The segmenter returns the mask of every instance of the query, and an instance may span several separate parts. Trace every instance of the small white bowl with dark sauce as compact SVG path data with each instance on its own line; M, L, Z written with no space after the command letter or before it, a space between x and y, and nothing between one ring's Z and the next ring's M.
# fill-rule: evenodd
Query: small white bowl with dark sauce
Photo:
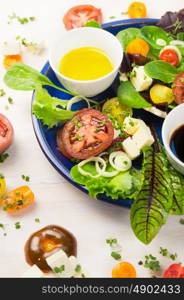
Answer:
M162 129L162 137L164 146L169 160L173 167L178 171L184 175L184 103L182 104L181 104L176 107L169 113L164 121Z

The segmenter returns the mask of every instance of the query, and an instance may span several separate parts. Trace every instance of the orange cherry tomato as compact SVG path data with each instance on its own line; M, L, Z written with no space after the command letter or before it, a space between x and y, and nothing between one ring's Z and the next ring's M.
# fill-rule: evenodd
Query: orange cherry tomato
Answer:
M69 30L73 28L81 27L85 25L88 21L93 20L95 20L99 22L100 23L102 23L102 14L101 9L99 9L92 5L79 5L71 8L64 16L63 21L66 29Z
M178 264L173 264L169 266L165 271L163 275L163 278L183 278L184 274L183 268L182 265Z
M126 52L130 54L139 54L143 56L147 56L147 55L149 51L149 46L147 42L140 38L137 38L133 40L127 45Z
M22 56L18 54L16 55L8 55L4 57L3 64L6 69L10 69L9 68L16 63L21 63L22 61Z
M141 2L132 2L128 8L128 14L130 18L146 18L147 14L147 10L145 4Z
M9 193L3 195L0 200L0 203L2 207L2 209L8 212L15 212L28 206L34 201L34 195L30 188L27 186L22 186L18 188L13 190L14 191L8 192Z
M136 278L136 271L133 265L127 262L121 262L117 264L112 270L112 278Z
M172 49L165 49L167 50L163 50L160 55L159 59L171 64L171 65L176 66L179 64L179 59L177 53Z

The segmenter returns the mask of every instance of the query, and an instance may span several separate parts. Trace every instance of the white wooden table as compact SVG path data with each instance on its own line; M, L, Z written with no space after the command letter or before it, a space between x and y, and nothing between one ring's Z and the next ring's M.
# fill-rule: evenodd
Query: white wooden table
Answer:
M183 243L184 227L179 222L180 217L169 217L167 224L163 227L155 240L148 246L142 244L136 239L130 227L129 216L129 210L125 208L92 199L75 188L59 175L46 159L39 146L33 131L31 119L31 92L22 92L10 90L4 86L2 79L5 70L0 62L0 88L5 88L7 95L13 97L14 105L8 105L7 97L0 98L0 111L9 117L13 124L15 131L15 138L14 143L8 151L10 156L0 167L0 172L6 176L9 190L26 183L21 179L21 174L30 175L30 185L36 196L35 204L30 210L15 216L0 211L0 223L8 224L6 228L7 236L2 235L4 230L0 229L0 277L19 277L29 267L26 263L24 257L24 245L30 234L49 224L54 224L62 226L68 229L76 236L78 244L78 259L91 277L111 277L111 269L116 262L111 258L109 249L105 242L106 237L116 237L123 246L123 259L134 264L138 272L138 278L147 276L147 270L137 264L147 254L157 255L161 246L179 254L178 262L184 261ZM77 4L90 3L102 8L104 16L104 22L111 21L110 17L114 15L118 19L122 19L121 12L126 11L130 1L114 0L79 1L75 0L34 0L30 1L16 0L1 1L0 18L0 25L1 31L0 42L19 35L28 39L45 41L48 49L49 44L56 31L65 31L62 21L62 16L67 9ZM164 0L160 1L150 0L145 0L148 10L149 17L159 17L167 10L177 10L183 7L183 0ZM49 57L47 49L42 55L36 56L25 54L24 62L40 70ZM30 16L35 16L38 21L23 25L17 24L15 21L13 25L7 25L7 16L13 12L23 17ZM21 221L22 229L16 230L14 225L16 221ZM161 258L161 263L163 267L168 265L171 261ZM40 223L35 223L34 218L40 218ZM9 110L5 110L5 105L9 106Z

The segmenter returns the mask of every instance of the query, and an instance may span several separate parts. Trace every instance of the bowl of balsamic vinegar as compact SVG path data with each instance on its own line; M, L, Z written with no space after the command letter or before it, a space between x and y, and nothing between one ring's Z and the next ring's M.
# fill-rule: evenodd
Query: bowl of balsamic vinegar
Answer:
M183 103L174 108L167 116L164 121L162 129L162 138L165 149L169 160L173 167L177 170L184 175L184 103Z

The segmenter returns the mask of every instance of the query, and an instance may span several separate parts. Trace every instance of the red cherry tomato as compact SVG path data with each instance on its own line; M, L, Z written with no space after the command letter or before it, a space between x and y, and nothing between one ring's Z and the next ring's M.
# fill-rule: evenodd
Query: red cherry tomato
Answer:
M102 14L101 9L99 9L95 7L92 5L77 5L79 6L72 7L64 16L63 21L66 29L69 30L75 28L84 26L87 22L91 20L95 20L99 22L100 23L102 23Z
M0 114L0 154L4 152L11 144L13 139L13 135L14 133L13 128L10 122L4 115Z
M173 264L171 265L166 269L164 273L163 278L181 278L181 276L184 276L184 273L182 265L178 264Z
M61 152L67 157L81 159L86 159L93 156L97 155L102 152L109 147L112 143L114 135L114 130L112 125L108 118L104 114L99 111L92 109L84 109L77 112L71 120L65 124L63 128L59 129L57 137L57 144Z
M173 65L173 66L177 66L179 63L179 59L177 53L172 49L166 49L162 51L159 58L161 59L159 60L162 60Z

